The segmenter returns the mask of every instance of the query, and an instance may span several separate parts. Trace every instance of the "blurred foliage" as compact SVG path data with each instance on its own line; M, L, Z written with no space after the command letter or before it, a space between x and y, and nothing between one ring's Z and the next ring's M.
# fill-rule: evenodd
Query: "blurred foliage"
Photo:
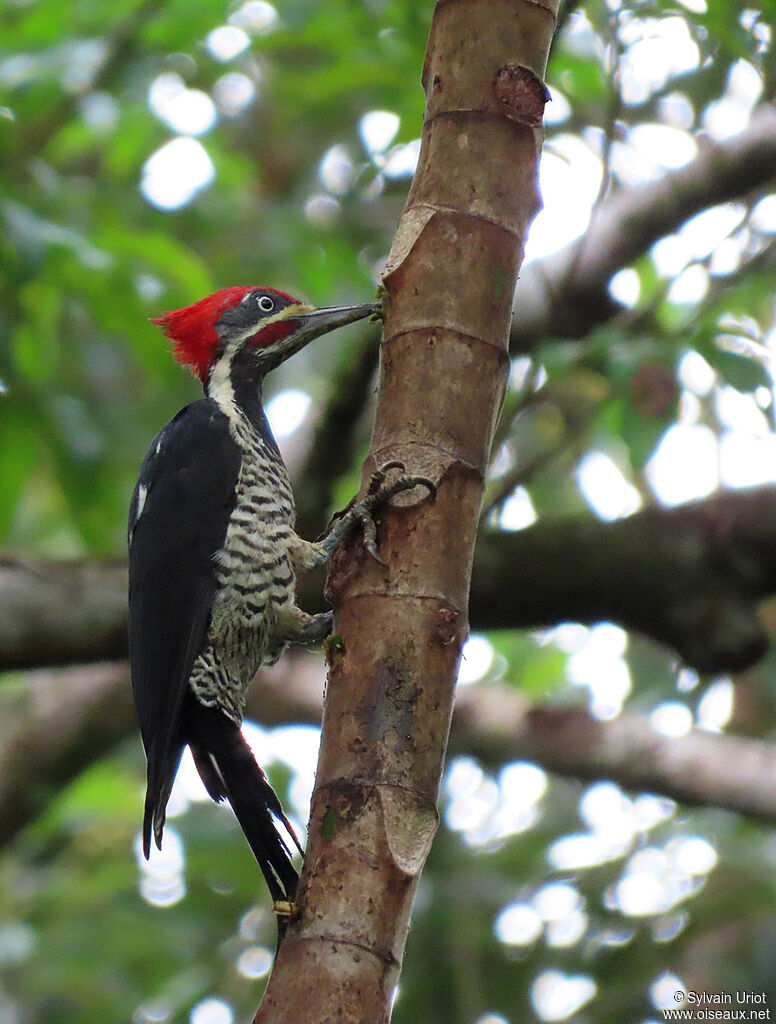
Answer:
M411 0L286 0L273 12L266 2L11 0L0 11L0 539L5 548L63 557L122 553L126 504L142 454L158 427L199 389L174 366L164 341L147 319L231 283L267 283L320 303L366 299L373 290L406 194L409 171L390 172L390 159L419 136L424 101L419 82L432 5ZM717 812L676 809L660 822L635 833L623 853L588 868L558 870L546 858L552 842L588 827L579 819L583 784L554 780L524 825L490 839L443 825L424 876L395 1013L396 1024L455 1024L542 1019L529 994L543 970L594 978L598 994L570 1020L636 1024L658 1017L650 987L666 971L698 990L773 992L775 846L772 830ZM5 1024L183 1023L207 995L223 999L243 1021L258 1003L263 981L235 970L245 950L272 950L274 926L256 869L228 812L197 803L175 822L185 846L186 897L163 909L141 899L135 853L143 769L136 741L73 781L0 860L0 1020ZM582 340L548 338L517 365L500 432L492 485L507 481L489 519L498 522L503 501L521 484L538 516L590 512L574 472L589 451L603 452L638 494L650 500L645 471L666 428L691 416L718 436L727 428L717 399L727 388L768 410L772 384L766 339L773 326L774 274L770 235L748 219L759 196L745 196L741 222L706 253L686 260L706 274L707 287L688 300L672 293L673 280L648 253L634 265L639 297L613 320ZM573 133L612 168L611 189L628 183L617 169L614 146L639 124L671 123L679 96L685 131L698 132L742 65L762 76L764 96L773 95L773 0L742 9L728 0L593 0L564 6L548 72L550 88L570 109L547 129L547 152ZM256 96L235 113L225 109L200 139L215 168L215 181L175 211L156 208L141 192L144 164L176 134L149 106L149 89L163 75L178 75L185 88L217 97L228 73L244 75ZM628 917L611 897L628 852L661 847L686 834L707 837L720 859L670 911ZM587 700L586 688L568 682L569 652L553 636L496 634L490 676L523 686L530 698ZM581 937L550 942L548 929L522 945L498 941L493 922L506 904L529 901L558 878L577 887L587 923ZM698 62L634 92L623 69L634 40L670 18L698 48ZM647 712L668 700L698 711L707 683L685 692L667 654L633 639L624 654L634 691L629 707ZM321 404L336 387L342 358L355 343L344 338L310 349L276 374L271 388L303 387ZM776 724L769 662L737 683L736 726L767 737ZM246 15L271 19L234 58L218 59L204 41L215 28ZM399 118L396 139L371 152L359 130L364 114L388 110ZM705 394L690 394L677 371L688 350L702 354L714 380ZM334 488L338 505L348 499L358 475L355 463ZM476 793L493 793L500 767L483 770ZM321 174L326 155L346 169L338 182ZM713 261L723 243L737 255L722 272Z

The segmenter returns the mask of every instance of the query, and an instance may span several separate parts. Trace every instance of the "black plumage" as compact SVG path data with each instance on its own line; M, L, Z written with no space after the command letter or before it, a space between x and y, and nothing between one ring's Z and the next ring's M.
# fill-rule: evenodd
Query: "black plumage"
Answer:
M160 846L165 809L184 747L191 744L197 767L212 797L219 801L228 796L276 901L292 899L297 878L285 845L272 820L273 815L286 822L280 804L236 725L217 709L205 708L195 700L187 684L196 658L205 647L213 602L218 586L214 557L223 548L230 517L235 507L236 486L241 463L241 450L230 434L229 421L214 400L203 399L184 408L155 438L142 464L130 507L130 622L129 643L133 690L148 766L143 838L144 855L149 855L153 830Z
M144 855L149 856L152 838L161 846L166 807L184 748L188 745L205 786L214 800L228 799L249 842L280 913L288 915L298 880L280 822L299 846L278 799L240 732L247 688L259 667L275 662L289 642L309 643L321 640L331 629L331 613L307 614L295 604L296 573L323 564L350 529L369 525L372 511L398 491L429 481L404 475L389 485L379 470L365 500L354 503L321 542L309 542L296 535L293 495L287 471L262 409L262 385L266 374L318 336L374 313L372 304L315 309L273 289L235 286L154 320L172 341L175 358L196 372L207 397L186 407L159 432L144 459L132 499L129 522L129 642L133 689L148 766L143 838ZM365 547L377 558L373 523L365 532Z

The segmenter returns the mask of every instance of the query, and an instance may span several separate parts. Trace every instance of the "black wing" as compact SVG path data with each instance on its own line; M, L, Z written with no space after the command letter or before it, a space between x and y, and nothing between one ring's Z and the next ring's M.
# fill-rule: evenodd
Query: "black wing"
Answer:
M214 401L205 398L186 407L159 432L143 462L129 511L129 645L133 692L148 765L144 849L148 856L152 819L159 843L166 803L186 740L181 724L182 703L193 664L204 645L216 586L214 557L223 544L234 500L241 455L230 433L228 420Z

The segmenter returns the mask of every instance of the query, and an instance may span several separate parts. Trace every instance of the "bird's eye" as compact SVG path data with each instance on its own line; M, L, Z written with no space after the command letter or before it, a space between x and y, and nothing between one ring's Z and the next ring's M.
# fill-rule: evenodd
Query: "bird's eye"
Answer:
M275 303L273 299L266 295L261 295L258 300L258 306L261 311L265 313L270 313L275 307Z

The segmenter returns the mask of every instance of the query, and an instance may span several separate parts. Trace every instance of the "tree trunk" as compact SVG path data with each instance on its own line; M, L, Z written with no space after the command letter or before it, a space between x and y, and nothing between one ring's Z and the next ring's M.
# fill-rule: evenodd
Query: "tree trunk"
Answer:
M308 847L295 916L283 942L255 1024L388 1021L418 880L437 826L436 800L442 771L461 645L467 634L467 602L473 547L491 440L509 375L507 347L514 290L528 225L538 209L537 167L546 90L542 80L557 12L557 0L440 0L435 10L423 74L427 103L419 165L385 270L385 320L376 421L363 479L382 463L400 459L410 472L426 474L439 485L435 504L411 496L397 498L380 529L381 566L365 555L358 539L339 552L331 568L330 591L336 608L335 634L327 645L330 673Z
M438 482L436 503L398 499L381 528L380 553L386 568L365 557L357 540L340 552L332 567L330 589L336 608L336 633L328 644L330 677L307 849L296 914L279 953L255 1024L320 1021L360 1024L388 1021L418 880L437 826L436 803L461 647L467 633L467 608L473 545L492 433L506 388L509 365L507 349L513 296L527 227L538 207L536 168L547 89L542 81L558 6L522 0L442 0L436 5L423 76L427 104L419 166L384 274L386 313L377 417L364 480L381 464L395 459Z

